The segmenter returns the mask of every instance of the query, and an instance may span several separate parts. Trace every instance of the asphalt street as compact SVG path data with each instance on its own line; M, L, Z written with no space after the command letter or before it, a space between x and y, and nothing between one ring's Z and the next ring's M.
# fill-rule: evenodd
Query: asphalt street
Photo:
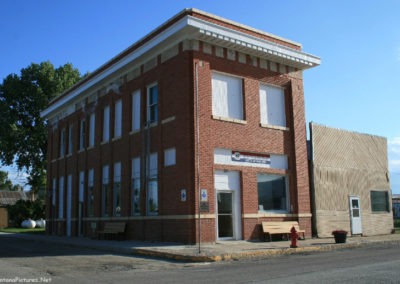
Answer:
M211 263L188 263L168 261L122 255L115 255L97 250L87 249L58 244L18 239L10 235L0 235L0 283L12 280L16 282L61 283L221 283L225 282L236 283L400 283L400 245L391 243L358 248L315 253L302 254L234 261Z

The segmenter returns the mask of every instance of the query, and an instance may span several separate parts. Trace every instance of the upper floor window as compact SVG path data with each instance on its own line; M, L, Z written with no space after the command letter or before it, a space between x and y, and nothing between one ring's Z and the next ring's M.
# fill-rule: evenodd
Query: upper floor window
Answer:
M65 155L66 145L66 130L65 128L61 130L60 135L60 157L63 157Z
M140 130L140 91L138 90L133 93L132 98L132 131L136 131Z
M114 138L121 137L122 135L122 101L121 99L117 101L116 101L115 105L114 124Z
M85 136L86 126L85 119L81 119L83 120L80 120L80 124L79 141L79 150L83 150L85 147Z
M103 140L101 141L105 142L109 141L110 135L110 107L108 106L106 106L103 111Z
M212 73L212 114L216 116L227 118L243 120L244 119L243 110L243 104L242 79L235 77L222 74L218 73Z
M159 85L155 84L150 86L147 89L147 122L149 123L153 123L158 121L158 86Z
M90 116L89 127L89 147L90 147L94 146L95 142L95 115L93 112Z
M169 148L164 151L164 165L167 166L171 166L176 164L176 148Z
M260 109L261 123L264 124L276 126L286 127L285 102L284 89L276 87L265 85L260 85Z
M72 154L73 148L73 127L71 124L68 129L68 150L67 154Z

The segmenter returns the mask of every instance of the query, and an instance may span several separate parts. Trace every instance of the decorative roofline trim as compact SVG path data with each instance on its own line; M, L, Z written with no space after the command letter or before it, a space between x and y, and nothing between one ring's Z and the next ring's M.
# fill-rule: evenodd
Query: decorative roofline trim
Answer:
M247 51L266 58L279 59L285 60L288 65L292 62L292 65L300 69L305 69L320 64L320 59L317 57L292 48L287 47L249 34L216 24L187 14L187 9L180 13L148 35L144 37L130 47L111 59L94 71L93 77L89 78L76 87L69 90L52 102L49 107L41 112L41 117L50 117L56 111L75 99L80 95L102 81L105 80L126 66L152 50L164 42L171 45L184 39L201 39L212 41L217 41L226 45L233 45L236 50L244 49ZM209 16L207 13L200 13L196 10L188 10L201 14ZM129 52L135 45L139 45L138 47ZM166 41L171 38L172 43ZM237 23L230 23L237 26ZM149 41L144 41L150 37ZM214 16L211 17L220 20ZM222 21L228 22L222 18ZM172 21L177 18L176 22Z

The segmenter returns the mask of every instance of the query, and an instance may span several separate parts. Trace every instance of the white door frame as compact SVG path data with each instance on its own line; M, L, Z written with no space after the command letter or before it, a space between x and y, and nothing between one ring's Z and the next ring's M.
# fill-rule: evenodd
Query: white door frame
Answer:
M360 197L358 196L349 196L349 203L350 223L351 231L352 235L355 235L362 234L362 225L361 204ZM355 201L357 202L352 202Z

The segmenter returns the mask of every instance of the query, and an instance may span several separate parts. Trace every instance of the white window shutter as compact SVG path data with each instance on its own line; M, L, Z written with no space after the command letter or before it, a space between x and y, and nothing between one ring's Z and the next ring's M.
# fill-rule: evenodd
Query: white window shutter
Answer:
M122 134L122 100L118 100L115 104L114 130L114 137L120 137Z
M103 117L103 141L107 141L109 140L110 120L110 108L111 107L107 106L104 108Z
M238 119L243 119L243 106L242 83L242 79L231 76L216 73L212 73L212 111L213 115L229 118Z
M132 131L135 131L140 130L140 122L141 124L140 117L140 91L138 90L133 93L132 102Z
M95 115L93 112L90 116L89 127L90 127L89 132L89 146L94 146L95 138Z
M171 149L166 149L164 152L164 165L167 166L175 165L176 163L176 149L174 148L169 148Z

